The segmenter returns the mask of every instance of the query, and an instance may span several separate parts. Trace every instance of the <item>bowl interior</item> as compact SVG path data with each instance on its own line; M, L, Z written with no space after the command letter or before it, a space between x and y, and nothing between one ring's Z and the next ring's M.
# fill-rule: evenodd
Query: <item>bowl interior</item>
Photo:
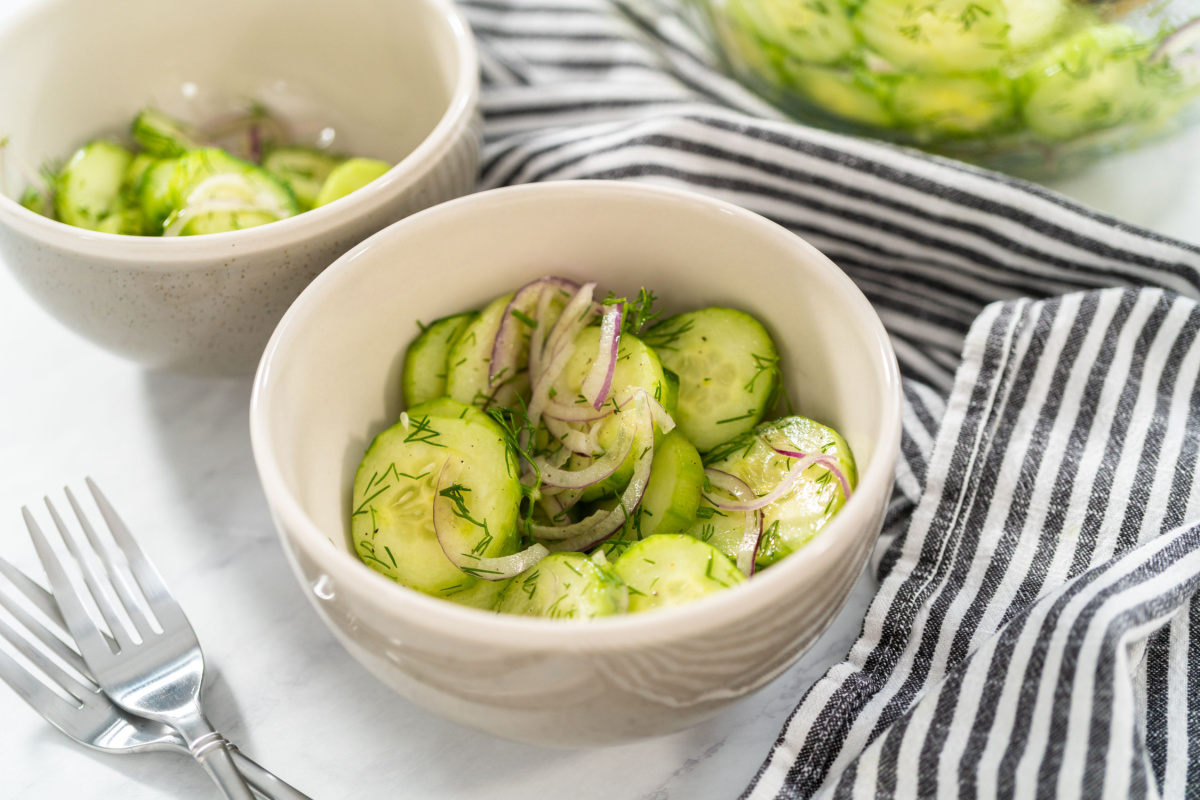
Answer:
M564 182L506 189L468 197L425 211L376 235L329 268L300 297L281 323L261 365L252 417L257 461L271 503L286 493L297 512L310 520L313 540L327 539L349 555L350 492L356 468L371 438L395 422L402 408L399 386L404 349L419 331L417 323L478 307L532 279L549 274L600 282L599 291L630 295L643 285L658 293L668 314L718 304L747 310L765 323L779 346L786 385L796 410L835 427L846 437L859 465L860 488L872 479L881 498L890 484L890 451L899 419L894 359L879 320L856 287L838 268L801 240L757 215L695 195L615 182ZM322 540L313 557L343 559Z
M17 17L0 36L0 138L8 137L0 193L17 198L29 182L28 172L52 161L65 159L81 144L102 134L124 135L136 111L151 104L195 124L261 101L290 121L300 142L314 144L325 128L335 132L331 150L399 162L431 132L449 106L458 72L455 34L436 0L343 0L339 3L212 0L201 5L147 0L50 0Z

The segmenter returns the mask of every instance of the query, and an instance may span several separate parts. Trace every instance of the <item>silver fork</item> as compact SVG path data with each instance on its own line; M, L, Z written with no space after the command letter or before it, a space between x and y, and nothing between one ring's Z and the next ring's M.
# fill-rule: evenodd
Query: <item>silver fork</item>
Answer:
M69 488L65 494L102 566L98 571L84 555L48 497L45 503L70 553L82 571L87 588L117 647L113 650L99 626L89 617L82 599L27 507L21 510L64 620L86 663L101 688L119 706L133 714L162 723L181 735L189 750L229 800L255 800L220 736L203 714L200 697L205 663L197 638L184 613L109 502L89 478L87 484L119 550L124 554L123 563L112 557L111 549L101 542ZM113 588L140 641L136 641L122 622L103 584ZM136 586L162 632L156 631L133 594Z
M0 652L0 677L37 712L70 738L93 749L111 753L135 753L161 751L190 755L190 751L181 736L163 724L129 714L115 705L96 684L81 657L61 640L69 636L53 596L1 557L0 574L55 626L57 631L37 619L1 590L0 603L27 633L0 620L0 634L39 671L42 679L7 654ZM245 756L230 743L226 743L243 775L256 791L269 800L312 800ZM32 644L30 636L38 640L77 675L70 674ZM43 679L51 680L71 701L48 688Z

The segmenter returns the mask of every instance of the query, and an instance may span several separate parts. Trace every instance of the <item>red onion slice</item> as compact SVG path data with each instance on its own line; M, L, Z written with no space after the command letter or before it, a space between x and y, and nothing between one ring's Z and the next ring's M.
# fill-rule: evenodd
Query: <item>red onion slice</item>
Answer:
M588 456L599 455L602 451L589 435L583 431L573 429L566 423L546 415L542 420L549 433L567 449L580 455Z
M580 522L565 526L532 526L535 538L554 542L548 546L553 551L586 551L606 540L622 527L629 513L633 513L641 501L650 475L654 447L650 446L642 451L635 462L634 473L618 504L612 511L600 510ZM648 405L649 398L643 390L639 390L639 402L634 410L637 426L635 438L653 442L653 421Z
M462 461L451 457L443 465L439 475L433 502L433 523L435 534L444 553L454 565L466 574L489 581L498 581L520 574L549 554L549 550L541 544L534 544L522 552L502 557L483 557L472 552L472 548L460 530L459 525L475 526L456 512L456 505L452 499L443 496L442 492L452 487L461 473Z
M1165 58L1170 59L1171 66L1191 68L1196 66L1200 55L1200 19L1193 19L1165 36L1147 59L1149 63L1154 63Z
M841 485L845 499L849 499L852 491L847 477L840 467L840 463L836 457L826 454L814 454L818 464L824 467L835 476ZM764 439L761 441L778 454L790 458L796 458L801 459L809 456L801 451L776 447Z
M565 307L549 333L543 347L542 356L552 358L566 343L572 344L580 331L590 323L594 315L597 304L593 303L592 298L597 282L589 282L582 285Z
M777 486L769 493L751 501L731 502L723 498L715 497L705 494L705 498L722 510L731 511L753 511L766 507L782 497L789 491L799 476L804 470L818 462L818 457L813 454L800 459L792 467Z
M548 276L531 282L517 290L504 312L493 345L489 367L489 384L499 380L502 375L510 375L520 369L519 359L524 346L523 328L529 327L525 320L532 319L543 295L548 291L563 290L575 295L580 286L565 279Z
M763 516L760 510L745 512L745 531L739 546L736 563L739 570L748 577L755 573L757 555L760 547L763 531ZM755 496L750 486L736 476L716 469L708 468L705 473L711 485L726 491L742 500L751 501Z
M597 458L588 466L579 470L562 470L551 465L541 456L534 457L541 471L543 485L562 488L583 489L606 480L623 464L632 449L634 438L632 430L633 424L623 420L616 443L610 450Z
M548 399L542 412L544 416L565 422L590 422L602 419L614 412L611 408L598 410L587 404L565 404L553 399Z
M619 351L621 329L624 313L624 303L620 302L604 307L596 358L582 383L581 392L596 410L600 409L609 397Z

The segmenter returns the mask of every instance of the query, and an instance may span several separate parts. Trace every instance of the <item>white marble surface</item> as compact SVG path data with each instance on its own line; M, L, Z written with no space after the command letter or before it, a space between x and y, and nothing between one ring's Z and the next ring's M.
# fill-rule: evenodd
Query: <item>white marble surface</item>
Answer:
M204 646L210 673L206 704L213 721L250 755L316 798L560 798L732 798L738 795L762 760L795 702L821 672L847 652L874 587L866 576L832 630L803 661L770 686L710 723L660 740L600 751L552 751L507 743L437 719L388 691L346 655L315 616L288 571L261 496L247 440L248 380L200 380L142 371L79 340L31 304L4 270L0 275L0 553L40 576L18 512L22 504L37 507L43 494L94 476L125 516L187 610ZM7 688L0 687L0 798L215 798L204 774L189 760L169 755L109 756L78 747L45 723ZM1056 187L1114 214L1173 236L1200 242L1200 130L1171 142L1121 157ZM1 23L29 0L0 0Z

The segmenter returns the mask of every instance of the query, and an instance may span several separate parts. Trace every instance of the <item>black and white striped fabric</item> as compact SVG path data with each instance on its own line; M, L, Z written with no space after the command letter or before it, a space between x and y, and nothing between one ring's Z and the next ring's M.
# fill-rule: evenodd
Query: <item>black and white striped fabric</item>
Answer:
M805 694L745 794L745 798L1200 796L1200 495L1200 307L1200 250L1124 225L1029 184L958 164L799 126L721 75L708 45L681 8L659 5L666 0L461 0L483 52L485 141L481 186L579 178L655 181L724 198L771 218L817 245L854 279L874 304L892 337L906 379L902 463L875 563L881 586L852 651Z

